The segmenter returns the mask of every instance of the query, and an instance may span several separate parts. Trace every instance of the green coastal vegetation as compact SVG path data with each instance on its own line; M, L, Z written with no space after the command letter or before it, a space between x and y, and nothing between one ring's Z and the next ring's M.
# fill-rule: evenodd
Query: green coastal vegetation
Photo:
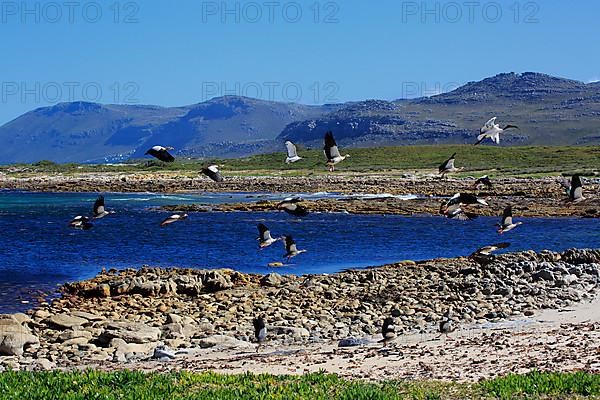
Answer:
M338 166L339 173L349 172L368 173L403 171L436 171L438 166L452 154L457 153L456 166L465 168L462 176L491 172L498 176L518 176L533 177L543 175L571 174L577 172L589 176L600 174L600 146L534 146L512 147L457 145L426 145L364 148L341 148L342 154L348 153L352 156ZM179 159L175 162L169 164L150 159L134 160L118 164L77 164L73 163L59 164L47 160L32 164L21 164L9 166L0 166L0 172L17 175L31 173L61 173L66 174L104 172L145 172L178 171L184 174L195 174L207 163L217 163L225 175L229 173L244 175L266 175L274 172L288 175L327 174L322 150L299 149L299 153L304 159L289 165L284 164L285 155L283 152L258 155L234 159Z
M598 398L600 394L600 375L585 372L565 373L548 373L534 372L524 375L514 375L473 383L454 383L430 381L402 381L368 382L356 380L346 380L331 374L315 373L298 376L284 376L243 374L239 375L224 375L211 372L145 373L137 371L104 372L88 370L83 372L7 372L0 374L0 400L40 399L89 400L135 400L165 399L180 400L242 400L246 399L315 400L422 400L447 399L451 400L476 399L569 399Z

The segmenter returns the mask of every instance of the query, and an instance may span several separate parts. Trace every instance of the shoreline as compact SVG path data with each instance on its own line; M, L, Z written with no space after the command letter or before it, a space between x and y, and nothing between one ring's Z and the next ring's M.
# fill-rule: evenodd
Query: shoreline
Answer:
M109 370L128 368L147 370L214 370L231 373L249 370L276 373L299 373L324 369L349 377L375 380L398 377L473 380L511 370L524 370L532 360L515 360L507 353L511 346L496 344L514 342L515 348L523 348L542 333L549 338L560 338L560 346L532 350L537 360L533 365L542 369L550 348L565 354L566 369L578 369L585 360L594 368L587 356L598 349L600 330L592 330L596 323L579 320L530 332L527 323L516 329L510 328L499 337L486 331L485 324L535 319L544 314L543 310L577 308L597 297L600 280L600 250L569 250L563 253L545 252L507 253L485 260L463 258L430 260L418 263L410 261L363 270L353 270L327 275L290 276L245 274L229 270L200 270L147 268L105 272L92 279L64 285L64 296L24 314L0 317L0 324L17 332L14 349L21 354L0 358L0 369L10 366L19 369L77 369L90 367ZM251 319L260 312L266 313L269 336L263 352L255 355ZM395 318L399 337L387 351L380 351L379 332L382 319L390 314ZM478 361L458 375L456 369L443 369L437 357L453 361L464 352L472 360L494 357L504 361L496 365ZM436 340L437 323L451 306L454 313L453 320L458 328L454 340ZM368 345L338 349L338 341L350 337L368 340ZM585 357L575 353L569 343L576 339L585 341ZM166 346L167 359L151 358L161 346ZM383 370L370 368L383 362L391 366ZM290 365L301 366L291 372Z

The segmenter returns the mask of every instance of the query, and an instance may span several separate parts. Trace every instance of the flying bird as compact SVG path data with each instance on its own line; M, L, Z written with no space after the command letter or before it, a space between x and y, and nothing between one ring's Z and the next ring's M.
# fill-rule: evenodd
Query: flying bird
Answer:
M160 225L161 227L180 221L182 221L188 218L188 214L173 214L162 221Z
M172 147L154 146L145 153L145 155L150 155L164 162L169 162L167 163L174 162L175 158L169 153L169 150L174 150L174 148Z
M98 219L103 218L108 215L113 214L116 212L114 211L107 211L105 208L105 201L104 196L100 195L97 199L94 204L93 211L93 219Z
M288 235L286 236L285 237L285 243L286 253L283 257L287 258L288 263L289 262L291 258L296 256L302 253L306 252L306 250L298 250L297 247L296 243L292 237L292 236Z
M471 257L479 255L486 256L490 256L494 252L498 250L508 248L510 245L510 243L504 242L502 243L501 243L485 246L478 249L473 253L472 252Z
M325 134L324 141L324 152L327 159L327 163L330 172L335 171L335 165L343 161L351 155L347 154L342 156L339 151L338 147L331 131L329 131Z
M384 347L388 345L386 344L396 338L396 332L393 318L391 317L387 317L384 321L382 326L382 330L381 332L383 337L384 338L378 342L383 343Z
M263 223L259 223L258 225L259 237L256 239L260 241L259 244L259 249L263 249L282 239L283 238L272 238L270 231Z
M264 315L254 318L253 321L254 332L255 338L258 344L256 351L258 354L261 344L265 341L267 334L267 330Z
M90 222L90 218L86 216L76 216L69 222L69 226L76 229L88 230L92 228L93 224Z
M578 174L572 175L571 183L569 187L567 192L569 197L568 202L573 203L578 203L586 199L583 195L583 185L581 180L581 176Z
M211 165L206 167L202 168L202 173L207 176L211 179L216 182L222 182L224 179L221 174L219 170L217 165Z
M478 217L478 215L474 213L468 212L463 209L457 205L456 206L444 207L444 203L442 206L443 210L441 212L446 218L461 221L470 221Z
M496 225L499 226L498 233L502 234L511 230L522 224L522 222L513 223L512 206L508 206L504 209L502 218L501 223Z
M498 145L500 141L500 134L509 129L521 129L514 125L507 125L503 128L500 128L500 125L495 123L497 117L493 117L493 118L486 122L486 124L480 129L480 133L477 138L478 141L474 145L478 145L482 142L487 138L491 139L493 141Z
M478 189L481 185L485 186L488 189L492 189L493 185L488 175L484 175L476 180L473 186L474 189Z
M298 203L303 199L296 197L292 198L287 198L277 204L276 208L279 210L282 210L291 215L300 217L308 215L308 209L304 206Z
M489 204L484 200L479 198L475 195L467 193L457 193L449 199L445 204L446 207L457 205L462 206L477 205L481 205L488 206Z
M462 170L465 168L456 168L454 163L455 163L456 152L452 156L439 166L439 174L441 174L441 177L444 178L446 174L457 172Z
M302 159L303 158L298 156L296 146L290 141L286 141L285 144L287 152L287 156L285 162L287 164L293 163L298 161Z

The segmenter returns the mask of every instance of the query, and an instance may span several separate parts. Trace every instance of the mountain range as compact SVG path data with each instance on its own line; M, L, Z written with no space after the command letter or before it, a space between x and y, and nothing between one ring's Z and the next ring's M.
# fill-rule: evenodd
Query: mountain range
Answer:
M188 106L176 107L101 104L85 102L62 103L33 110L0 127L0 163L32 162L43 160L62 162L113 162L142 157L147 149L157 144L175 147L175 155L181 157L236 157L272 151L283 151L283 141L290 140L310 146L321 146L323 134L328 130L333 131L340 146L369 146L474 142L479 129L490 117L497 116L500 123L518 125L521 129L507 132L503 137L502 145L600 145L600 83L587 83L531 72L519 74L507 73L469 83L450 92L428 97L390 101L376 100L314 106L261 100L236 96L227 96Z

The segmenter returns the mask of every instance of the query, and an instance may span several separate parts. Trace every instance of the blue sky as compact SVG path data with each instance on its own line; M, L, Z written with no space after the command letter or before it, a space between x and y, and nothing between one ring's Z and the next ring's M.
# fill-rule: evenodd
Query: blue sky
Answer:
M1 2L0 27L0 70L1 74L0 125L31 109L63 101L86 100L108 103L151 104L170 106L192 104L218 95L239 94L273 100L298 101L309 104L378 98L389 99L431 94L503 72L535 71L585 81L600 80L600 53L598 49L600 4L594 1L569 2L556 0L530 1L417 1L381 0L373 4L363 0L316 1L167 1L84 1L66 2Z

